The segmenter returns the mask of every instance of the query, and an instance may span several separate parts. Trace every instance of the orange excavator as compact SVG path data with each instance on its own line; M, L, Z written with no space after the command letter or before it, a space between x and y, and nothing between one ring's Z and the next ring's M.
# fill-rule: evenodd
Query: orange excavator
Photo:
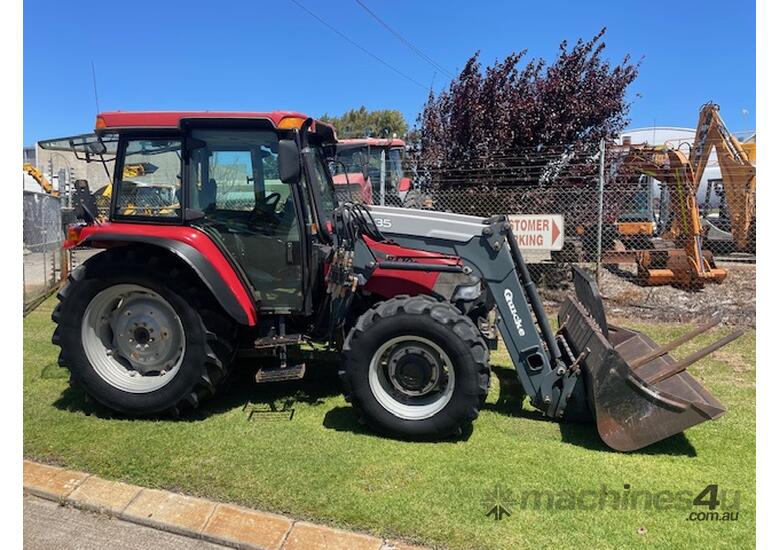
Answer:
M690 162L693 172L693 182L698 186L712 150L715 149L721 173L723 192L728 213L728 223L735 249L739 252L755 253L755 213L756 171L755 167L756 143L742 143L728 131L719 113L719 106L710 101L701 108L694 143L691 149Z
M647 285L662 285L669 284L689 288L701 288L707 282L721 283L727 275L726 270L716 267L712 253L703 249L704 234L696 194L697 186L694 167L681 150L662 146L643 145L629 145L625 154L624 165L657 180L669 189L669 207L671 222L660 238L653 240L655 248L629 251L636 259L640 283Z
M653 248L607 253L603 263L623 263L631 257L636 261L640 283L647 285L660 285L669 284L690 288L701 288L706 283L721 283L727 275L726 270L716 267L712 253L704 248L709 222L703 217L698 204L696 193L713 149L716 153L721 172L723 192L729 225L736 250L742 252L755 252L755 144L742 144L728 131L719 113L719 106L710 102L701 107L694 142L687 157L680 149L667 146L622 145L623 163L627 168L654 178L668 189L670 221L659 239L652 239Z

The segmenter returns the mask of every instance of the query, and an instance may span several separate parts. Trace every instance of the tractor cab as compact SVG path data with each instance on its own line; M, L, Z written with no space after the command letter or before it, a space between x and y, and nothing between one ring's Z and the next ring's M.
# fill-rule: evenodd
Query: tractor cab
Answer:
M260 311L312 314L311 278L303 275L322 262L320 248L330 243L330 216L336 206L335 195L325 162L326 151L336 143L333 128L293 112L264 113L106 113L98 116L96 133L41 142L43 149L68 149L87 161L100 160L113 172L108 215L109 224L144 224L149 235L168 226L194 226L208 235L227 258L236 264Z
M340 140L337 145L336 163L333 167L333 181L340 196L351 202L359 201L366 204L401 205L411 187L411 180L404 175L402 163L405 146L405 141L398 139L361 138Z

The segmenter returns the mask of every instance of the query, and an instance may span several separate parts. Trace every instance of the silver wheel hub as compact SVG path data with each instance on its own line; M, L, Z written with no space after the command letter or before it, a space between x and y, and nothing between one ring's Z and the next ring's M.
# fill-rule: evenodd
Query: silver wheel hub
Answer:
M438 368L437 359L431 351L427 350L416 342L408 342L397 345L389 357L387 369L388 377L394 388L404 395L413 396L423 396L431 392L437 385L442 374L442 369Z
M455 378L452 362L440 346L426 338L410 335L394 338L383 344L374 354L369 365L369 386L374 396L383 408L397 417L408 420L421 420L432 417L443 409L449 402L454 392Z
M85 353L96 373L115 388L132 393L146 393L160 388L168 383L178 370L184 358L185 336L181 321L173 307L160 294L139 285L119 284L105 289L97 294L87 306L82 323L82 342Z

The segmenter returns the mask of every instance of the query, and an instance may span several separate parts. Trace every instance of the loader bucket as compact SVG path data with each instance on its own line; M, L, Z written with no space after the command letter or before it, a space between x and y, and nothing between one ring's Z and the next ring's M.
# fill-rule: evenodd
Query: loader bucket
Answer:
M738 337L742 332L734 333L695 353L678 362L667 352L717 325L717 319L662 347L643 333L608 324L604 315L603 306L594 281L582 271L574 267L574 279L577 299L568 299L559 310L560 330L576 357L582 355L580 363L585 372L590 407L595 417L598 431L603 441L617 451L633 451L669 437L707 420L717 419L726 409L685 369L691 364Z

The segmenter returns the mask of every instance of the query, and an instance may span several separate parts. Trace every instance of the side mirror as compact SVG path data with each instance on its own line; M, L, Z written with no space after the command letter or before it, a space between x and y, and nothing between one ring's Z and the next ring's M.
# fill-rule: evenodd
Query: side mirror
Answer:
M100 140L89 143L85 145L88 150L89 154L96 155L103 155L108 151L105 145Z
M294 140L279 140L278 153L278 168L280 179L283 183L292 184L299 183L301 174L300 151Z

